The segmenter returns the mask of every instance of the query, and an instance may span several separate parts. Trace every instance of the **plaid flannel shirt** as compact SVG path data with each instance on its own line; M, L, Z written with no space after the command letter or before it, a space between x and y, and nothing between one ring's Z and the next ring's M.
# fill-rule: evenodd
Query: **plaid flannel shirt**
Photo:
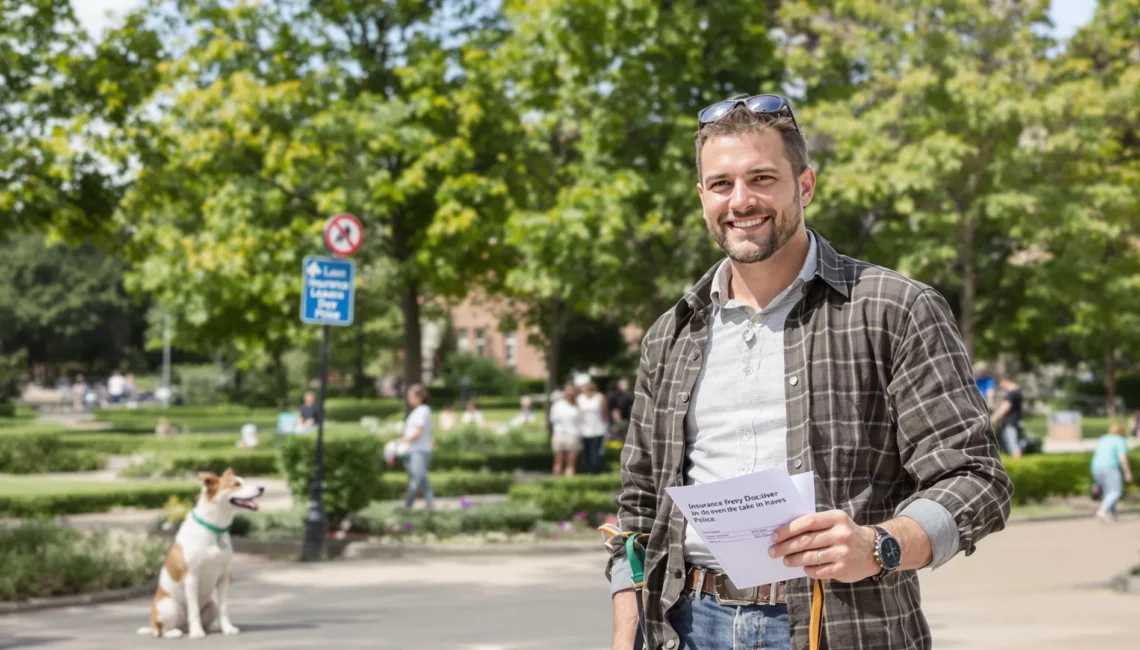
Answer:
M983 536L1005 528L1013 487L1003 467L984 403L972 377L971 364L946 301L937 291L892 271L838 254L822 237L818 237L818 268L786 321L785 359L788 473L816 471L817 511L837 509L847 512L858 525L872 525L891 519L917 498L931 499L944 506L955 519L961 549L969 556ZM643 338L634 404L622 459L622 488L615 500L622 530L649 534L644 598L648 648L669 650L678 646L678 637L668 623L667 612L680 598L686 570L682 551L684 520L664 489L684 484L685 443L684 422L706 343L714 266L674 308L660 317ZM931 648L930 630L921 611L917 571L897 571L876 582L870 579L851 584L827 581L822 649L894 650ZM788 601L793 649L807 650L811 591L809 579L789 580ZM617 548L606 569L607 578L614 561L624 561L624 548Z

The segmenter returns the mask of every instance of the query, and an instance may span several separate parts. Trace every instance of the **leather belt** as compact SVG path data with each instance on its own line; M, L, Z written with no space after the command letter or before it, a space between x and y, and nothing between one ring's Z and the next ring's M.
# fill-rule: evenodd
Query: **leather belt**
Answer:
M786 582L780 582L776 584L775 598L772 598L772 585L765 585L744 589L736 588L726 574L721 572L715 572L697 567L690 567L686 581L686 586L691 590L716 596L718 604L734 606L741 605L770 605L787 603Z

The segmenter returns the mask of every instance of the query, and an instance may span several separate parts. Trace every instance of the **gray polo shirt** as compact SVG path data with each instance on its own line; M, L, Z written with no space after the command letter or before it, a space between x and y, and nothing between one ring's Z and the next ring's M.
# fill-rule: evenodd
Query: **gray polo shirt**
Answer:
M701 484L735 477L787 464L787 424L785 398L784 323L817 269L817 241L809 231L809 250L803 267L794 282L759 312L730 297L731 266L727 259L717 268L711 291L713 305L703 363L693 393L685 423L686 455L686 484ZM938 567L957 554L959 543L956 524L948 510L930 499L918 499L900 513L920 523L932 541L933 567ZM684 552L686 563L715 570L721 569L691 525L685 523ZM611 577L612 592L630 588L630 573L626 562L615 562Z

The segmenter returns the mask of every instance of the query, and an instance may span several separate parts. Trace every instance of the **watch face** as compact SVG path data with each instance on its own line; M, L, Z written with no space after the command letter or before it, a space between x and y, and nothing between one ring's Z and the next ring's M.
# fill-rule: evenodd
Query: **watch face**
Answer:
M883 567L890 570L896 569L901 563L901 548L898 541L894 538L889 536L884 536L879 542L879 554Z

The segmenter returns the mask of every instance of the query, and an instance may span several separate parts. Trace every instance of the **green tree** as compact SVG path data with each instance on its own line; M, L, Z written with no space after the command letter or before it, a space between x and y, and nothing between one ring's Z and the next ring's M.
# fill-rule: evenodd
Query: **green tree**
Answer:
M769 36L772 14L767 3L677 1L668 3L639 0L617 3L594 0L506 1L503 10L512 31L490 62L525 116L525 144L517 149L527 190L514 204L506 226L506 238L517 260L503 278L502 290L526 306L526 318L538 327L546 352L550 388L561 378L559 345L572 314L647 325L678 299L684 289L721 256L705 232L696 195L693 140L699 108L729 95L777 90L784 67Z
M993 327L1010 309L1019 275L1006 264L1013 254L1031 245L1035 220L1045 208L1037 202L1038 161L1024 139L1040 122L1043 109L1039 98L1048 84L1047 1L1030 0L998 3L957 0L935 3L912 0L879 1L789 0L780 8L789 73L802 89L808 106L802 116L821 182L811 215L826 234L845 243L848 252L900 269L956 297L958 322L967 348L973 355L979 331L989 334L986 352L1000 352L1004 333Z
M1116 413L1116 381L1122 364L1140 357L1140 252L1140 140L1140 0L1101 0L1093 20L1076 34L1055 63L1053 83L1045 103L1048 108L1047 121L1034 140L1034 152L1043 159L1042 205L1049 206L1042 226L1037 232L1038 267L1042 276L1030 295L1065 318L1054 318L1060 332L1091 366L1103 372L1109 413Z
M0 286L0 352L25 349L30 363L63 364L76 361L91 370L107 370L123 361L128 350L141 347L146 304L132 304L122 285L124 263L91 244L74 247L63 244L48 245L41 234L14 235L0 242L0 274L5 280Z
M154 0L141 14L155 19L139 23L168 45L161 54L164 78L150 100L163 109L137 111L138 121L111 139L121 156L144 161L121 208L120 222L132 225L133 287L151 293L179 322L179 341L197 348L231 344L244 359L269 354L277 365L285 348L305 342L312 333L297 322L300 259L319 251L320 221L339 210L355 212L366 225L366 244L357 257L362 265L381 260L394 266L387 285L374 290L394 298L403 315L404 376L409 383L421 380L420 319L424 295L461 293L486 269L495 267L498 248L478 245L494 232L506 195L497 168L512 122L498 109L507 105L500 89L467 73L468 63L482 55L477 29L484 17L468 3L385 1L241 3Z
M0 14L5 18L0 27L0 230L36 231L77 242L92 239L114 246L114 225L111 216L120 190L111 167L88 138L95 128L115 123L138 98L153 70L140 60L129 60L111 48L94 48L76 19L70 0L0 0ZM154 48L144 38L131 41L135 52L145 53Z

